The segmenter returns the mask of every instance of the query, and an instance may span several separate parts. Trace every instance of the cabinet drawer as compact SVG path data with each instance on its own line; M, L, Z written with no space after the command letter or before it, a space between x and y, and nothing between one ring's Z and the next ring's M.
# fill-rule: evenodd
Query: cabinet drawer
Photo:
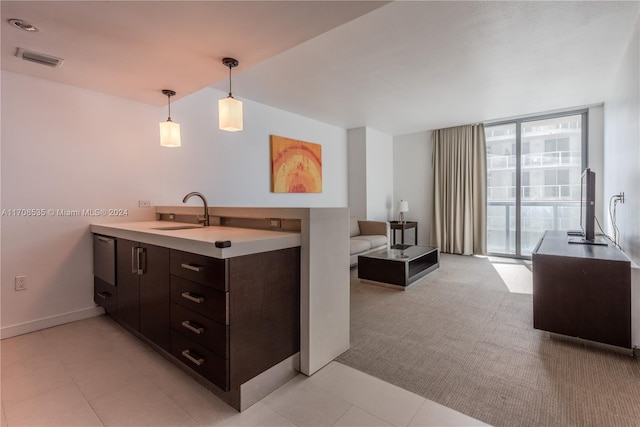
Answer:
M219 291L207 286L172 275L171 278L171 297L172 301L182 306L222 324L229 325L228 307L229 303L228 298L229 292Z
M197 343L211 350L221 357L225 358L229 357L228 345L229 341L229 327L214 321L193 311L183 307L175 303L171 303L171 326L174 330L191 339Z
M94 234L93 237L93 267L94 275L106 282L114 286L116 285L116 280L115 276L116 268L116 239L100 235Z
M171 332L171 353L180 361L225 391L229 391L229 360L220 357L211 351L173 330Z
M196 254L175 250L171 250L170 272L174 275L220 290L224 291L228 290L227 268L227 261Z
M117 310L117 288L114 286L99 278L94 276L94 302L98 305L103 307L106 312L111 313Z

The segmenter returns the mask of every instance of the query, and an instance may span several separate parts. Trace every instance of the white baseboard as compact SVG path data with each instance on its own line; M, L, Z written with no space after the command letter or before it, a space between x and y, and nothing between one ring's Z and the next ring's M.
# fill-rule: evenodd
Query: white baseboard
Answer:
M97 316L105 313L103 307L90 307L84 309L39 319L14 325L0 327L0 339L8 338L56 326L75 321Z
M298 375L300 364L300 353L298 352L281 362L275 365L244 383L240 387L240 406L239 410L243 411L259 401L293 378Z

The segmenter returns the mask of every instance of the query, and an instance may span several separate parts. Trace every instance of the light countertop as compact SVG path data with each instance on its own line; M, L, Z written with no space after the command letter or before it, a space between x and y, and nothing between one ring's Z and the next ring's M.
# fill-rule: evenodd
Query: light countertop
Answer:
M299 246L301 245L300 233L265 230L215 226L170 230L157 228L180 226L193 226L195 225L168 221L142 221L138 222L99 224L91 224L92 233L135 241L223 259L233 257ZM217 248L214 242L229 240L232 245L227 248Z

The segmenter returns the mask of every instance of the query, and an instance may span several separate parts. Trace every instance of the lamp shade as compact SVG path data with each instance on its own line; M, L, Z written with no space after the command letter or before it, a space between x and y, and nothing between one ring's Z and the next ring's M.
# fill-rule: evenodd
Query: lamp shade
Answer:
M403 200L400 200L398 204L398 211L401 212L408 212L409 210L409 206L407 201Z
M219 100L219 129L227 131L243 131L243 115L242 102L230 96Z
M160 140L161 146L168 147L181 147L180 125L170 120L168 120L159 124L160 128Z

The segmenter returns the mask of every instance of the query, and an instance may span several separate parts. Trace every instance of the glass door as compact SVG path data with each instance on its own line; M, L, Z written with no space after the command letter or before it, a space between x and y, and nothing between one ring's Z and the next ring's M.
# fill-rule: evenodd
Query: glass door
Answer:
M485 127L487 156L487 249L488 253L517 254L516 237L516 190L517 186L516 123L509 123L501 125Z
M545 230L562 229L560 230L580 229L580 176L587 163L587 137L586 133L587 111L570 114L529 118L485 127L487 146L487 248L489 253L529 257Z

